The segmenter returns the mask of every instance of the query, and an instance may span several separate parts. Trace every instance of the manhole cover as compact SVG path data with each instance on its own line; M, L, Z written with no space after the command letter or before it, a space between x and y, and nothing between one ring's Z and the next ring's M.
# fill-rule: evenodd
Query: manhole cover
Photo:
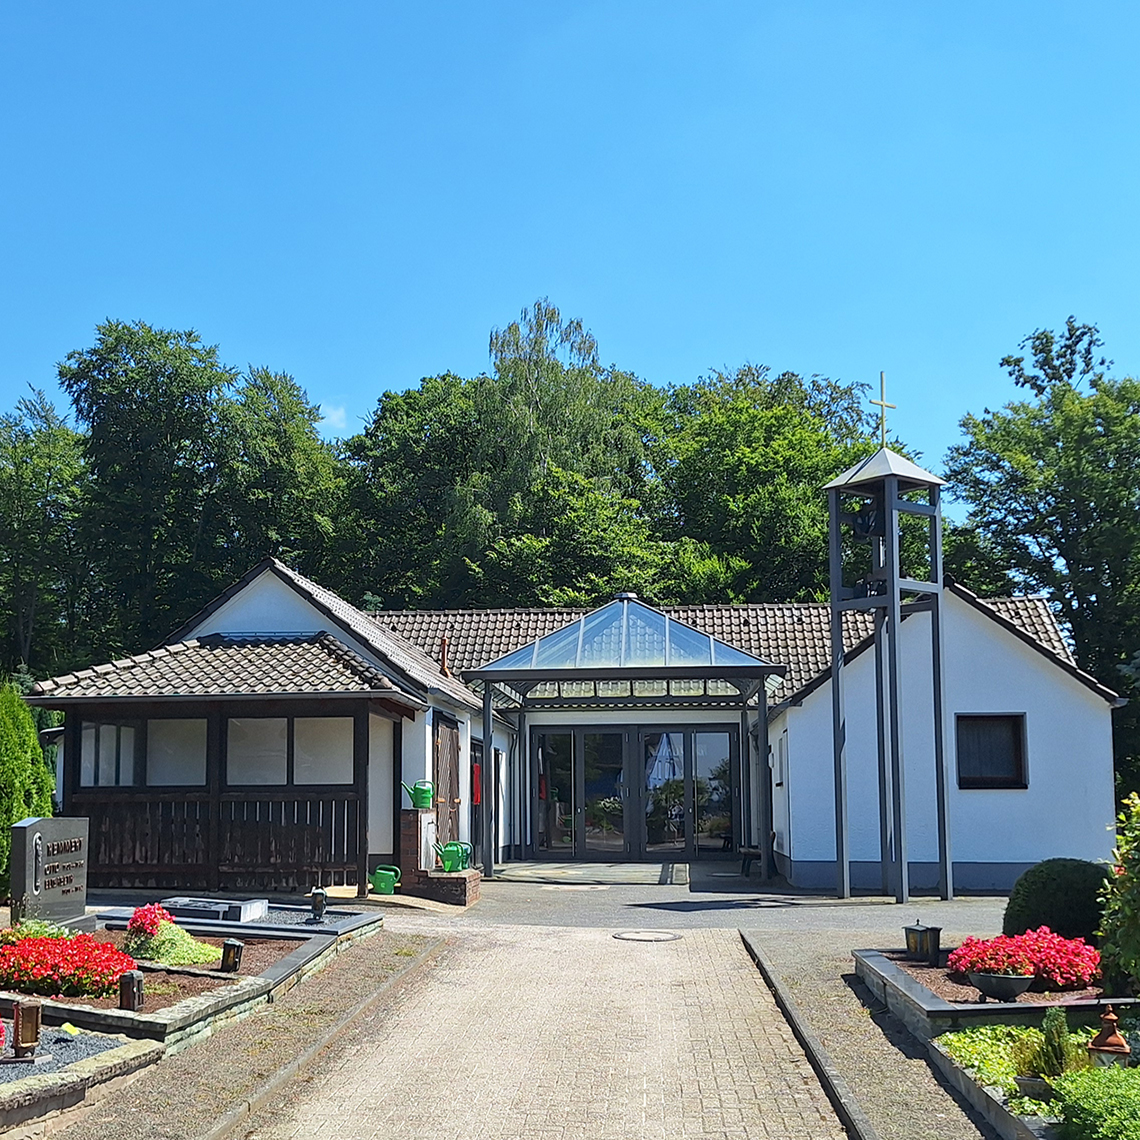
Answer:
M543 886L541 889L555 891L597 891L610 889L607 885L599 884L553 884Z
M679 933L662 931L646 930L616 932L613 937L617 939L641 942L664 942L678 940L682 937Z

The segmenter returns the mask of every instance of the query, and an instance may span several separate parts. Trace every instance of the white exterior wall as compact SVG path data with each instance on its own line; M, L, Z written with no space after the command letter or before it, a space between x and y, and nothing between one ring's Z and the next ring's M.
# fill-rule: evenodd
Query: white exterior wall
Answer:
M369 854L391 854L394 850L393 823L393 730L392 722L381 716L369 714L368 822Z
M1059 855L1096 860L1111 856L1114 807L1111 714L1109 703L997 624L949 592L944 595L943 620L946 738L953 862L1028 864ZM909 861L934 863L938 856L930 672L929 616L917 613L901 624L900 679ZM789 734L790 857L795 861L835 861L830 681L782 716ZM873 650L864 651L844 669L851 858L877 862L879 827ZM1026 722L1028 789L964 789L957 788L955 714L1024 713Z

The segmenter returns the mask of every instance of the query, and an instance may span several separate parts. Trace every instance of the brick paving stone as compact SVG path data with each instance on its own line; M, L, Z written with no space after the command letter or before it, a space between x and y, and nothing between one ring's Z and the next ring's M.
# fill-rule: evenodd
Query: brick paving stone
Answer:
M249 1140L471 1140L672 1140L839 1139L845 1135L821 1086L733 930L691 929L678 942L648 943L614 940L611 930L498 926L463 929L435 967L320 1061L238 1131Z

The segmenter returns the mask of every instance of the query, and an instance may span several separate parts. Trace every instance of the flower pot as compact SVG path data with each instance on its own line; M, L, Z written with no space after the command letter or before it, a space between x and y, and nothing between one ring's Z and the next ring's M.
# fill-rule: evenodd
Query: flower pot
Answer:
M1049 1082L1041 1078L1036 1077L1016 1076L1015 1081L1020 1096L1040 1101L1047 1102L1053 1098L1053 1088Z
M1030 987L1034 979L1034 975L1012 975L969 972L967 976L970 984L979 990L983 996L1003 1002L1012 1002Z

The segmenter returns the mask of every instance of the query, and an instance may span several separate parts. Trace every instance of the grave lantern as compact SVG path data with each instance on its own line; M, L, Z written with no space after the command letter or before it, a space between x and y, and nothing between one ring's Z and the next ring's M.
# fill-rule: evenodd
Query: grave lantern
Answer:
M245 945L242 941L235 939L227 939L223 941L221 971L236 973L240 968L242 953Z
M42 1006L38 1001L21 1001L13 1003L13 1051L16 1059L33 1060L39 1043Z
M1109 1004L1101 1017L1101 1029L1089 1043L1087 1047L1091 1063L1097 1067L1107 1067L1115 1065L1127 1066L1130 1054L1130 1047L1118 1030L1118 1018Z
M138 970L129 970L120 975L119 984L119 1009L129 1011L137 1011L142 1009L145 1000L144 991L144 974Z
M327 905L327 893L324 888L318 886L311 891L311 901L312 919L318 922L323 919Z

